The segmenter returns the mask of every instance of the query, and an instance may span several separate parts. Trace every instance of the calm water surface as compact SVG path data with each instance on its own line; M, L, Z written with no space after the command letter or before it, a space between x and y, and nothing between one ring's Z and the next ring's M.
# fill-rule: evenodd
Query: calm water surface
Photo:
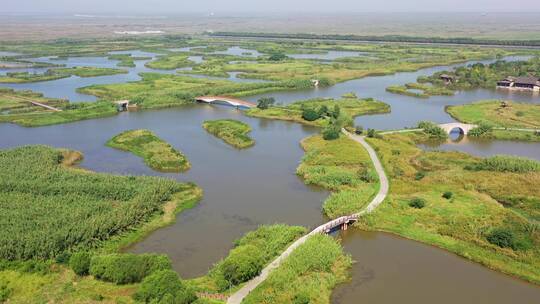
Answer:
M294 173L303 153L298 142L318 130L296 124L248 118L232 108L203 105L194 105L172 109L123 113L116 117L38 128L25 128L9 124L0 124L0 149L29 144L43 144L80 150L85 156L82 167L101 172L164 176L181 181L193 181L204 189L204 198L198 206L179 215L175 224L157 231L131 248L131 252L156 252L168 254L173 261L175 269L184 277L189 278L204 274L211 266L226 255L234 240L261 224L284 223L313 227L325 221L321 213L321 205L328 193L319 189L306 186ZM469 302L474 298L476 302L507 303L516 298L522 303L531 303L529 299L540 299L540 289L486 269L441 250L384 234L368 234L361 232L348 232L344 238L344 246L358 263L353 267L352 282L338 289L334 295L334 303L382 303ZM354 92L363 97L374 97L392 105L392 113L357 118L357 122L367 127L382 129L396 129L415 125L420 120L430 120L442 123L453 121L444 111L444 105L465 103L481 99L500 98L535 103L540 101L530 95L481 90L461 92L452 97L433 97L427 100L392 94L385 92L386 86L414 81L420 75L430 74L450 67L436 67L413 72L348 81L329 88L267 94L284 103L315 97L338 97L345 93ZM103 146L107 140L122 131L135 128L150 129L185 153L192 164L192 169L184 174L164 174L151 171L137 156ZM128 68L129 74L88 78L73 77L49 82L9 86L19 89L33 89L51 97L67 97L75 101L96 100L89 96L76 93L75 88L91 84L124 82L140 79L138 73L152 70L144 67L145 61L136 61L136 68ZM240 151L230 147L204 131L201 126L204 119L233 118L247 122L253 127L252 136L257 143L254 147ZM494 153L508 153L527 156L540 155L540 144L504 142L479 143L465 141L458 144L448 143L436 149L455 149L479 155ZM105 58L81 57L53 62L74 65L115 67L117 62ZM135 56L156 56L128 51ZM247 98L254 101L263 95ZM176 73L176 71L158 71L165 73Z
M538 303L540 296L540 288L493 271L443 250L385 233L350 230L342 234L344 250L352 255L356 261L352 268L353 275L351 281L336 288L332 295L332 303L339 304L367 303L372 304L388 304L401 303L406 304L429 303L449 304L462 303L484 303L497 304L520 303Z

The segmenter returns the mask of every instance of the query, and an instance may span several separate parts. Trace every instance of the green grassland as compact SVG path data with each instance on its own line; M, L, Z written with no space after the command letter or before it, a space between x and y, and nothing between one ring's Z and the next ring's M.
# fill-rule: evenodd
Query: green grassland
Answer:
M0 152L0 171L1 203L3 224L4 230L0 242L0 257L9 260L22 260L36 258L46 259L55 257L64 252L84 248L94 248L102 246L104 242L142 226L156 215L160 214L166 202L176 200L178 204L199 190L193 185L179 183L163 179L147 177L125 177L94 173L83 170L66 167L63 162L73 163L80 155L56 150L43 146L26 146ZM177 201L178 195L183 199Z
M276 91L292 90L296 89L313 87L310 81L285 81L266 83L236 83L225 80L204 79L175 75L170 75L154 73L143 73L141 81L119 84L97 85L82 88L78 90L83 93L97 96L101 98L110 100L127 99L138 105L139 109L171 107L192 104L197 96L212 95L226 95L234 97L246 96Z
M382 102L374 100L370 98L363 99L354 98L330 99L314 99L303 101L299 101L283 106L273 106L267 109L252 108L244 112L246 115L254 117L292 121L315 126L323 127L329 122L326 116L313 121L307 121L302 116L303 108L310 108L317 111L322 107L332 110L335 106L339 106L341 111L351 117L361 116L359 115L380 114L390 112L390 106Z
M0 121L4 115L8 115L38 112L42 112L46 111L44 108L32 105L29 100L35 101L40 103L59 108L66 106L69 103L65 100L44 98L42 94L29 91L18 91L16 92L12 89L0 87Z
M161 56L156 59L145 64L148 68L157 69L168 70L172 70L184 67L188 67L196 64L188 59L188 55L184 54L170 54L165 56Z
M0 76L0 83L22 83L39 82L55 80L65 78L72 76L85 77L93 77L128 73L128 71L120 69L89 67L75 67L71 68L60 68L50 69L42 74L34 74L26 72L18 72L8 73L4 76Z
M131 152L143 158L146 164L155 170L166 172L180 172L188 170L190 168L190 164L186 157L180 152L175 149L169 144L158 137L155 134L148 130L129 130L121 133L115 136L107 142L108 146L118 149Z
M130 54L113 54L115 55L111 55L107 58L110 60L115 60L119 61L117 64L118 67L134 67L136 66L135 61L146 60L148 60L152 58L150 57L134 57Z
M476 124L476 123L485 122L497 127L514 128L531 128L536 129L540 128L540 105L534 104L511 102L503 102L495 100L487 100L469 104L447 107L446 111L454 118L462 122Z
M203 128L212 134L221 139L228 144L234 147L241 149L247 148L253 146L255 143L255 141L247 135L251 131L251 127L247 124L237 120L227 119L223 119L221 120L205 121L203 124Z
M536 283L540 283L540 235L538 231L540 196L537 185L540 181L540 172L526 168L532 168L528 162L517 159L503 159L503 167L500 158L483 160L464 153L454 152L424 152L415 145L427 139L427 135L420 133L386 135L382 139L375 138L367 139L379 155L391 182L391 190L388 198L375 212L360 219L359 228L386 231L443 248L491 268ZM505 244L496 245L494 241L487 241L499 230L504 230L509 241ZM420 209L411 207L413 201L420 199L426 205Z
M367 151L358 143L346 137L342 137L332 141L325 141L319 134L302 140L302 146L306 153L297 169L297 174L303 178L307 184L321 186L333 192L324 203L323 208L325 214L333 219L343 215L349 215L359 211L366 206L378 190L378 179Z
M4 88L0 88L0 123L5 122L15 123L27 127L34 127L72 122L87 119L99 118L116 115L118 112L116 106L112 103L106 101L102 101L86 103L78 103L70 104L68 101L43 97L42 94L29 91L15 91L11 89ZM30 101L34 101L55 107L62 110L61 112L53 111L37 106L31 104Z
M536 76L540 74L540 57L537 56L527 60L506 62L501 60L491 64L487 64L478 63L467 66L455 68L453 71L441 71L429 76L421 76L417 78L418 83L407 84L407 88L415 88L422 89L426 88L425 93L426 97L434 95L453 95L455 91L481 88L490 89L496 89L497 82L509 76L519 77L520 76ZM447 82L439 77L443 74L450 75L455 79L451 82ZM391 87L392 91L398 88L404 89L403 87Z
M398 94L420 98L428 98L431 96L441 95L446 96L450 96L454 95L454 91L446 88L417 83L408 83L402 86L391 86L386 88L386 91L393 93ZM420 90L420 92L410 91L412 90Z
M325 304L330 303L331 290L338 284L344 282L348 279L348 270L352 263L351 258L344 253L339 243L330 236L322 235L315 235L301 245L281 264L279 268L273 271L265 281L247 296L243 303L269 303L304 303Z

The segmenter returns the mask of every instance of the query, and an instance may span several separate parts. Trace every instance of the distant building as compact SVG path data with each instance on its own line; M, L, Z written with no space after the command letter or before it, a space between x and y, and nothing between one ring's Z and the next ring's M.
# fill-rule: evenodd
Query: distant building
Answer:
M527 90L536 92L540 92L540 78L536 77L514 77L510 76L496 83L498 88L503 88L521 90Z
M455 77L447 74L442 74L438 77L442 80L447 84L452 83L455 81Z

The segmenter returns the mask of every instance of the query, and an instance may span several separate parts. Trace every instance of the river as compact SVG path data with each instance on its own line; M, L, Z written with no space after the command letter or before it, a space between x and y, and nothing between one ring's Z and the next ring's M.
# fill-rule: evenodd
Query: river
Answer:
M83 151L85 158L81 166L95 171L112 173L163 176L182 181L193 181L204 189L204 198L196 207L178 215L176 223L153 233L129 249L132 253L155 252L168 254L181 277L190 278L204 274L215 263L226 255L234 240L261 224L283 223L313 227L326 221L321 212L321 206L328 193L318 188L306 186L294 172L303 155L299 142L303 138L317 132L316 129L292 123L245 117L240 111L226 107L195 104L190 106L169 109L122 113L115 117L36 128L25 128L10 124L0 124L0 148L7 148L28 144L44 144ZM441 250L415 242L380 233L353 231L342 236L345 249L357 261L352 270L352 282L339 288L334 295L333 303L351 303L438 302L442 303L477 302L504 303L517 299L525 304L540 297L540 288L495 272ZM314 97L338 97L345 93L354 92L361 97L374 97L392 105L392 114L357 117L357 122L367 127L381 129L396 129L414 125L420 120L430 120L442 123L453 121L444 111L444 105L465 103L481 99L502 98L526 102L540 102L530 95L481 90L461 92L452 97L433 97L427 100L387 93L384 89L390 85L414 81L417 77L450 67L435 67L412 72L354 80L338 84L333 87L302 91L272 93L248 98L252 102L262 96L273 96L283 103ZM126 129L148 128L185 153L193 165L191 170L183 174L157 173L146 167L141 159L131 154L109 148L103 144L110 138ZM129 74L88 78L73 77L47 82L9 86L19 89L32 89L53 97L67 97L79 101L96 99L75 92L77 87L93 84L139 80L138 72L154 71L143 66L146 61L137 61L137 67L128 69ZM204 119L236 118L251 125L253 129L251 135L256 141L256 146L246 150L236 150L206 132L201 126ZM529 155L538 154L540 144L536 143L513 149L514 143L490 143L490 152L519 154L522 149ZM80 57L52 61L69 65L90 65L113 67L118 63L105 58ZM485 155L473 149L470 141L464 141L459 144L449 143L438 148L451 148ZM160 71L172 74L177 71Z

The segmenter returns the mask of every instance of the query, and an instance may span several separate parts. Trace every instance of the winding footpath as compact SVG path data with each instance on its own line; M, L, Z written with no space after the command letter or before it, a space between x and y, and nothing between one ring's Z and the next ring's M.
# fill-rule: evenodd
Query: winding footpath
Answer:
M318 234L326 233L329 227L336 227L336 224L343 223L357 219L363 215L371 212L377 208L385 199L388 193L389 187L389 182L382 165L374 149L365 141L365 137L354 135L344 130L341 131L353 140L361 144L367 151L378 175L380 186L377 194L364 210L357 213L335 219L316 228L308 234L300 238L288 247L284 252L265 268L261 272L258 276L248 282L240 289L228 298L227 304L240 304L246 296L265 280L272 271L280 266L283 261L298 247L304 243L313 235Z

